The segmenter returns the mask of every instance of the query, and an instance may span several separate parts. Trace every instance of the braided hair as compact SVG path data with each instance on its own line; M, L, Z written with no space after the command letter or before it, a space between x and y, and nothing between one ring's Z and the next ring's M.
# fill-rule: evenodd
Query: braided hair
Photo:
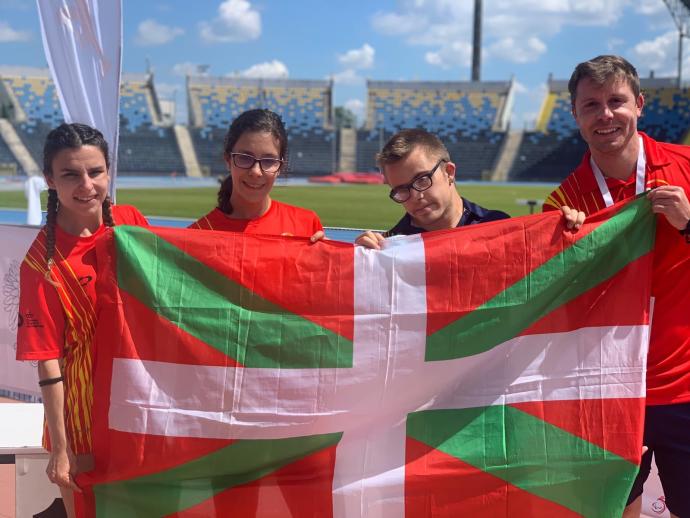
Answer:
M234 119L227 132L224 139L224 155L226 162L231 160L231 154L235 145L242 135L247 132L256 133L269 133L279 142L280 158L285 159L287 155L287 133L279 115L267 109L253 109L244 112ZM232 176L229 174L221 183L218 195L218 207L224 214L231 214L233 209L230 201L232 193Z
M110 165L108 145L102 133L98 130L87 125L78 123L63 123L47 135L43 151L43 175L48 178L53 177L52 163L59 152L65 149L77 149L86 145L97 147L102 153L108 170ZM45 257L47 265L46 279L50 280L50 271L52 267L56 241L55 230L59 208L59 201L56 189L49 189L48 194L46 225L46 253ZM106 226L114 226L115 222L112 215L110 199L107 195L102 205L103 221Z

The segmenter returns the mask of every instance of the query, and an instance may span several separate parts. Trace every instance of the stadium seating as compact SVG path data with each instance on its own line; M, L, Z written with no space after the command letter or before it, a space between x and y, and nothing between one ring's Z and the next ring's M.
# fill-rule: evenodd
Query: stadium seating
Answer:
M148 75L126 75L122 81L120 103L120 142L118 156L118 173L126 175L141 174L153 175L184 174L185 168L172 127L160 126L160 112L152 80Z
M645 106L639 124L640 129L658 140L669 142L682 143L690 125L690 88L660 87L645 86L643 81L643 91L645 99Z
M184 166L172 128L157 125L160 119L151 75L123 75L120 103L120 143L118 155L118 174L157 174L184 173ZM9 99L14 105L13 125L21 139L36 162L41 165L43 144L49 131L63 121L62 114L55 87L46 69L20 69L15 71L0 73L4 99Z
M335 134L331 122L331 100L332 84L328 81L310 81L279 79L215 78L203 76L189 78L188 89L190 112L191 132L200 164L209 169L212 174L223 174L227 171L222 159L224 135L233 119L246 110L256 108L267 108L279 114L285 123L289 141L288 170L295 174L321 174L332 171Z
M9 148L2 138L0 138L0 174L3 174L7 165L14 164L12 167L16 168L15 173L20 175L25 173L24 172L19 163L17 163Z
M357 169L364 171L375 169L374 155L392 134L404 128L420 127L437 134L448 148L452 158L460 164L459 179L480 179L485 172L493 168L505 136L508 101L511 91L511 82L421 82L399 81L368 81L368 111L365 129L358 132L357 147Z
M571 112L571 103L566 81L549 79L549 89L535 131L525 132L521 145L509 174L509 180L559 182L578 165L587 147L580 135ZM690 90L686 88L678 88L674 78L643 78L640 83L645 99L645 105L642 116L638 122L638 128L659 141L682 143L690 127Z

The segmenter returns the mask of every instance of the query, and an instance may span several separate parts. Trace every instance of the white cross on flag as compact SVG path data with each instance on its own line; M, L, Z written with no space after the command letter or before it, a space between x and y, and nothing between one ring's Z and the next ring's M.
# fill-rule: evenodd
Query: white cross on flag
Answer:
M305 239L152 228L118 227L99 244L99 314L95 379L94 442L97 469L78 480L85 486L87 513L100 517L142 516L447 517L591 517L620 515L638 467L641 444L645 366L649 329L650 274L655 221L645 199L592 216L576 234L563 228L560 214L540 215L393 240L380 252L336 242L308 243Z

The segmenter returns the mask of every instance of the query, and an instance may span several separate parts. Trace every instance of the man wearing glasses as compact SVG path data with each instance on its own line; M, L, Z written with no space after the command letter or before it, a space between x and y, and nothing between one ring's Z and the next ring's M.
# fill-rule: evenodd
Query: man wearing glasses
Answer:
M403 129L391 137L377 157L377 163L391 189L389 196L394 202L402 204L407 212L394 227L383 234L371 231L364 232L356 240L357 244L374 249L380 249L385 238L398 235L410 235L435 230L450 229L462 226L510 218L508 214L497 210L490 210L473 203L459 195L455 185L456 166L450 159L449 151L437 136L421 129Z

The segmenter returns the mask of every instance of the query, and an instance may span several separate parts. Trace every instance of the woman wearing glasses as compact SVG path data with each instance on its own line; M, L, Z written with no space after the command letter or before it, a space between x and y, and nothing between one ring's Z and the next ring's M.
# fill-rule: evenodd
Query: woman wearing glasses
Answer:
M312 211L272 200L270 194L273 184L285 165L287 152L287 135L280 117L274 112L264 109L255 109L244 112L233 121L224 139L224 158L230 173L220 186L217 207L194 223L189 228L277 235L285 235L309 237L313 242L324 237L323 227L317 215Z

